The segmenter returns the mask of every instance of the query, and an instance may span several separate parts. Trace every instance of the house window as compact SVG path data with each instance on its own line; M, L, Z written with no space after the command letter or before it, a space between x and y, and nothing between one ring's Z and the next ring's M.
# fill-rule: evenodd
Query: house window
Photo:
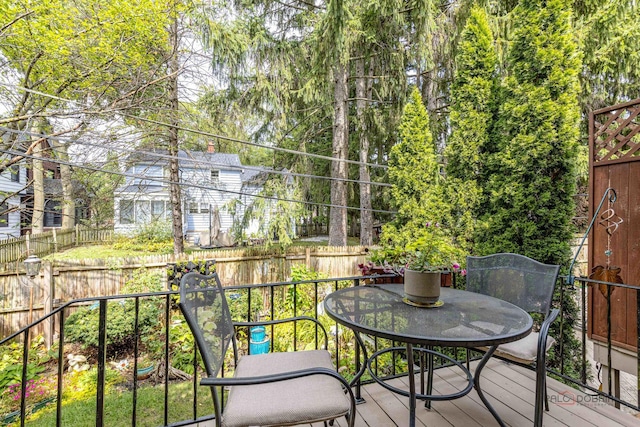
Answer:
M199 207L198 203L194 202L190 202L189 205L189 213L192 214L197 214L198 212L198 207Z
M210 179L211 184L216 185L216 187L219 183L219 170L211 170L211 174Z
M76 199L75 205L75 216L76 224L83 220L89 219L89 210L85 204L84 200L80 199Z
M147 200L148 201L137 201L135 205L135 222L138 224L144 224L149 222L151 218L151 212L150 208L151 202Z
M201 203L200 206L200 213L209 213L209 204L205 203Z
M9 208L7 203L3 203L1 204L0 205L0 227L4 228L9 226Z
M120 200L119 208L120 206L120 224L134 224L134 204L133 200L127 199Z
M19 182L20 178L19 170L19 166L17 165L13 165L10 169L10 178L12 182Z
M152 201L151 204L151 214L152 220L159 220L168 215L166 215L165 201Z
M62 225L62 221L61 202L56 200L48 200L45 202L44 215L44 227L59 227Z

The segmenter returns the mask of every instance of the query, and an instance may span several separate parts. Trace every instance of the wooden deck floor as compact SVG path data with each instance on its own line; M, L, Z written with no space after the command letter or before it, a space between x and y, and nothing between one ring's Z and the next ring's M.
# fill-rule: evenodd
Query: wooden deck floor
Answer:
M534 381L534 372L493 359L485 367L482 376L482 385L484 393L507 425L515 427L529 426L533 424ZM611 426L631 426L640 427L640 420L632 415L619 410L598 398L593 398L550 378L548 382L550 403L550 411L544 414L544 426L606 427ZM425 409L423 402L418 402L416 426L442 427L446 426L461 427L476 427L497 426L498 424L482 403L473 389L467 396L453 401L434 402L431 410ZM356 427L404 427L409 425L408 399L391 392L377 384L370 384L363 387L362 395L366 402L357 406ZM437 369L434 381L434 392L439 393L450 393L463 388L465 379L459 371L453 368ZM398 387L408 387L408 378L402 378L391 381ZM334 426L346 427L346 422L344 418L337 421ZM199 427L208 427L214 424L201 423ZM316 423L311 427L322 427L323 423Z

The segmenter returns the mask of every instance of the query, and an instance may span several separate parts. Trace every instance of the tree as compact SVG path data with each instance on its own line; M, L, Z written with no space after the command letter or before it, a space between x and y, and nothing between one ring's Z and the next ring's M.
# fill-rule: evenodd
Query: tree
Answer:
M137 108L150 98L140 94L154 81L161 48L166 41L166 35L153 30L165 21L164 6L161 2L146 0L133 3L121 0L106 2L91 0L72 2L65 0L54 0L46 2L3 2L0 6L0 51L3 82L16 88L0 92L0 102L9 112L0 119L0 124L4 126L0 147L13 154L0 160L0 171L26 157L45 139L52 140L62 135L77 136L97 117ZM33 231L42 230L43 189L37 159L34 159L34 196ZM72 226L74 211L70 169L61 165L63 178L64 220L62 225L66 228ZM48 158L65 160L69 142L54 141L50 144L55 150L47 154ZM35 130L43 136L30 137Z
M119 169L118 160L118 155L112 151L105 155L106 159L97 163L84 162L88 168L77 168L74 175L76 180L86 189L86 199L82 201L90 210L88 224L94 227L101 227L112 222L114 218L114 190L124 183L124 177L118 174Z
M178 156L179 148L179 137L178 133L179 115L178 82L179 67L178 58L179 46L178 23L178 1L174 0L171 9L172 22L168 28L170 43L170 49L167 53L169 58L167 70L168 96L168 107L169 121L171 125L167 130L167 144L170 157L169 162L170 196L173 240L174 254L180 254L184 252L184 234L182 224L183 220L182 213L182 202L180 182L180 176Z
M571 224L575 178L574 168L578 135L576 130L579 116L577 96L579 87L577 78L580 67L579 56L572 36L570 22L571 12L564 0L550 0L541 9L539 2L525 0L515 9L518 18L510 50L504 100L500 108L500 121L497 125L498 134L503 136L498 142L498 150L488 161L491 175L484 192L490 196L489 212L485 214L486 226L480 233L477 246L479 253L489 253L505 251L523 253L542 262L564 263L569 255L569 242L572 235Z
M257 197L253 198L246 207L244 214L234 225L237 240L243 240L250 236L243 235L253 222L257 224L257 237L263 238L266 247L275 245L285 249L290 246L295 236L296 221L303 215L303 205L294 201L300 198L299 190L289 175L267 178L265 173L262 177L262 188ZM239 203L236 199L224 208L232 212L237 212Z
M476 218L479 213L483 170L493 117L493 95L496 84L497 59L493 42L493 37L484 9L476 7L472 11L462 32L456 60L457 67L451 90L451 110L450 114L451 134L444 152L446 160L446 178L445 193L448 211L447 222L453 231L457 243L463 248L469 250L473 247L473 237Z
M478 230L475 246L479 255L501 252L520 253L542 262L567 266L571 256L569 243L573 234L571 219L573 215L576 178L575 167L577 152L579 109L578 97L579 87L580 56L575 43L571 25L571 3L567 0L522 0L514 10L513 41L509 51L503 101L495 135L502 136L497 142L497 151L491 155L488 164L490 175L483 192L489 197L487 211L483 212L483 227ZM575 319L568 314L562 322L554 322L551 332L558 336L558 327L563 327L563 357L573 361L576 356L577 347L572 328ZM575 313L576 307L568 291L561 303L564 313ZM552 366L561 366L561 352L555 352L550 359Z
M575 29L580 41L583 64L580 76L581 86L581 104L584 118L588 117L590 111L638 97L640 89L640 58L638 54L640 50L640 4L633 0L619 0L614 2L601 0L589 1L583 0L574 2ZM582 127L586 135L587 126L585 119Z
M396 246L404 246L411 241L415 231L424 229L426 223L431 222L435 223L441 220L438 206L440 198L440 173L435 151L435 147L429 127L429 118L418 89L414 88L404 109L399 129L399 140L391 149L389 160L389 179L392 183L391 196L393 205L398 211L393 221L383 226L381 241Z

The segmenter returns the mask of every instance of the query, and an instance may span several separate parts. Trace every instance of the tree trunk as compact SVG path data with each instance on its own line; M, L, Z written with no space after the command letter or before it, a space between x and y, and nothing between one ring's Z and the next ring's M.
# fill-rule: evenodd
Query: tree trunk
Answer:
M367 80L364 75L365 62L363 58L356 61L356 105L357 121L359 137L359 159L361 163L359 167L360 191L360 244L364 246L368 246L373 244L373 217L371 209L371 197L370 174L369 167L365 164L368 162L369 144L365 111L367 104L365 100L368 96L367 91Z
M346 65L338 64L335 69L334 74L335 85L334 90L334 121L332 155L333 159L331 171L331 203L329 223L329 238L328 245L333 246L346 246L347 242L347 185L345 180L348 176L347 171L347 163L340 160L346 160L348 155L347 122L347 100L348 94Z
M178 96L178 71L179 67L178 60L178 24L177 17L175 15L170 32L170 36L172 40L173 50L170 62L169 92L171 121L172 125L169 129L169 136L168 140L170 159L169 163L170 191L170 200L172 208L172 226L174 245L174 254L179 254L184 252L182 213L182 206L181 189L179 183L180 178L178 156L179 147L178 134L178 111L179 107Z
M34 234L42 233L44 222L44 177L42 157L42 147L40 142L33 149L32 171L33 175L33 205L31 229L31 233Z
M61 226L62 230L72 229L75 224L75 196L73 192L73 188L71 174L71 169L69 165L64 163L68 161L68 145L60 143L53 140L52 143L59 158L63 161L60 165L60 170L62 189L62 222Z

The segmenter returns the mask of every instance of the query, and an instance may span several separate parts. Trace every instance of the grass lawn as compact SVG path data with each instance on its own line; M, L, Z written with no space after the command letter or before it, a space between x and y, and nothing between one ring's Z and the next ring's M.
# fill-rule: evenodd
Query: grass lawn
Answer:
M136 426L153 426L164 425L164 385L154 386L148 386L138 389L136 422ZM132 409L133 393L129 391L113 391L105 396L104 417L104 425L111 427L132 426ZM193 391L191 382L187 381L169 385L169 417L168 422L172 423L193 418ZM78 427L95 427L96 401L95 396L87 399L64 403L62 407L62 425ZM56 425L56 407L54 402L42 410L34 414L27 420L26 425L37 427L47 427ZM205 387L198 387L198 418L214 412L211 395L209 389Z
M116 249L110 245L92 245L73 248L43 257L46 260L66 260L89 259L95 259L118 258L134 256L138 256L157 255L157 252L123 249ZM292 247L302 247L327 246L327 237L310 240L295 240ZM355 246L359 245L359 239L354 237L348 237L348 246ZM185 252L189 253L193 250L201 250L195 246L190 248L185 248ZM219 250L224 250L224 247L219 249L209 249L213 252Z

